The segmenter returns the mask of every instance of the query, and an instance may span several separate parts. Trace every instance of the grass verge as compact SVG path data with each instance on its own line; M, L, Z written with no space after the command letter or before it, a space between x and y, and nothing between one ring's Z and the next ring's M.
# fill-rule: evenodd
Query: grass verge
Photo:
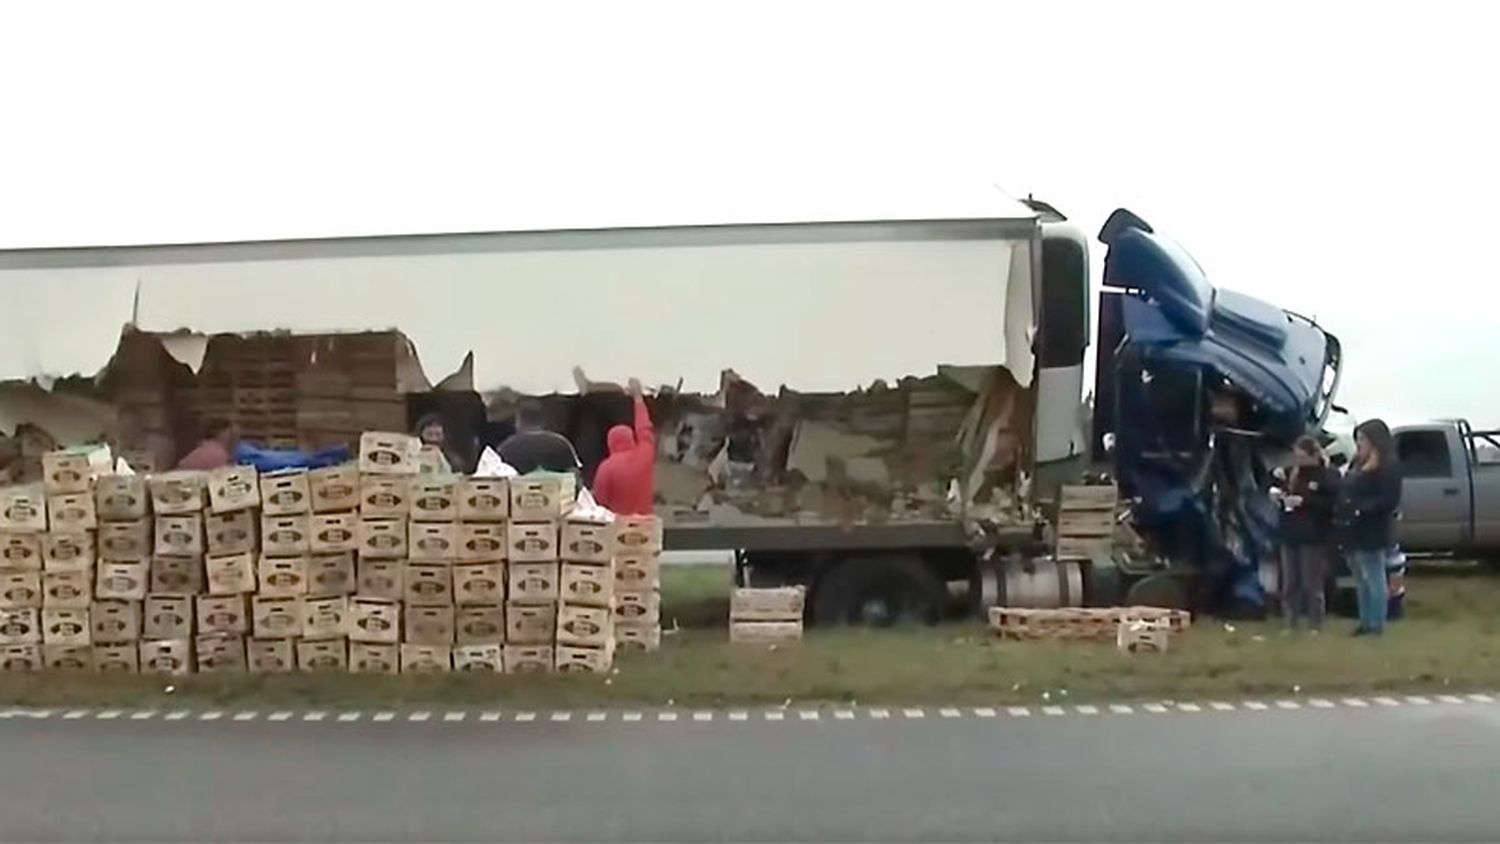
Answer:
M1126 655L1103 643L1000 642L976 623L915 630L883 631L844 630L810 631L802 644L775 648L730 646L722 623L727 611L727 571L705 568L669 569L663 578L665 617L679 626L657 654L624 656L611 676L522 676L368 677L349 675L160 678L51 673L0 675L0 701L12 705L146 706L193 705L318 706L360 708L440 705L518 707L696 706L795 702L906 703L1024 703L1155 698L1199 699L1242 696L1500 689L1500 579L1465 573L1415 576L1409 581L1408 616L1379 640L1348 638L1349 621L1334 618L1320 637L1286 636L1277 624L1200 622L1163 655Z

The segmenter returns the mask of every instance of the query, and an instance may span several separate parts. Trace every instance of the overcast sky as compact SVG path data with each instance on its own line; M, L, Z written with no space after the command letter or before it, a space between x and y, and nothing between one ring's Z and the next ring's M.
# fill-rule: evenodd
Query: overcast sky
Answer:
M1344 403L1357 413L1408 419L1455 414L1500 426L1500 391L1493 388L1500 301L1489 245L1500 182L1495 16L1480 4L1282 3L822 3L747 2L442 4L324 3L213 3L9 4L0 14L0 64L5 122L0 138L0 247L207 240L481 229L585 219L594 203L637 208L644 219L689 208L791 208L807 186L857 182L893 204L939 189L992 185L1049 200L1093 232L1112 207L1129 206L1190 249L1215 282L1317 317L1346 342Z

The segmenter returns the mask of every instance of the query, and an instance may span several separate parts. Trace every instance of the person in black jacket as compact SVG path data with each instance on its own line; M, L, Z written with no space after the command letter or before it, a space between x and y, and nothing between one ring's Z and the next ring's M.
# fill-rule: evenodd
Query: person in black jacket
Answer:
M1312 437L1301 437L1293 447L1294 464L1288 477L1282 501L1282 609L1288 623L1294 630L1305 624L1313 631L1319 630L1325 615L1324 593L1330 552L1334 543L1333 526L1340 478L1337 472L1328 466L1323 451Z
M1356 580L1360 620L1354 636L1383 634L1386 620L1388 593L1386 565L1388 552L1395 542L1396 519L1401 500L1402 480L1395 456L1394 441L1388 425L1377 419L1362 423L1355 430L1356 454L1353 466L1341 485L1338 513L1343 551Z

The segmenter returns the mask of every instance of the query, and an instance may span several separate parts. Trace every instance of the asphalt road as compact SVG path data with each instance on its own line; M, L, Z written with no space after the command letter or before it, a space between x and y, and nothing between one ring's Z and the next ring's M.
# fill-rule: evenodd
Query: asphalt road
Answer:
M781 721L688 713L669 723L655 717L554 721L542 712L532 721L463 719L360 721L234 720L228 711L216 720L75 716L0 719L0 838L7 840L418 840L589 841L812 840L1493 840L1500 831L1500 703L1419 705L1217 711L1110 713L984 717L927 709L921 718L825 712L816 721L792 711Z

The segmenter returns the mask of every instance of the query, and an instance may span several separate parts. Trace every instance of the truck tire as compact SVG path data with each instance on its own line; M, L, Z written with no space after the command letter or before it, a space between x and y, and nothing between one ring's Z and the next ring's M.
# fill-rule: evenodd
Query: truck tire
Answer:
M882 627L911 623L934 624L941 619L947 596L946 586L917 556L887 555L850 558L834 565L819 580L813 593L813 621L820 625L858 625Z

